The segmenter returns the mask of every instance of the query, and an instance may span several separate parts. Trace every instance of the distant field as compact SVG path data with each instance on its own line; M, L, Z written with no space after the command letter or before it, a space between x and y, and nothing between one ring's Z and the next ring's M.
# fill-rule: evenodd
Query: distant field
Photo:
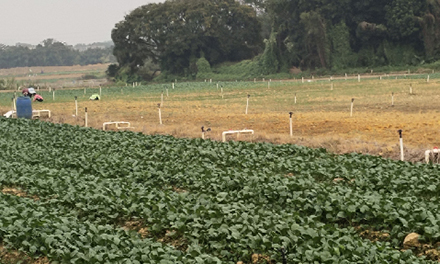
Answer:
M88 101L89 96L93 93L100 93L98 88L79 89L56 89L55 101L52 100L52 94L45 90L40 92L46 100L42 103L34 103L34 109L50 109L53 113L52 122L84 125L84 107L88 108L88 125L101 130L103 121L129 121L136 131L148 134L169 134L179 137L201 137L201 126L209 127L213 130L206 137L221 141L221 132L231 129L255 129L255 134L252 140L280 143L292 143L315 147L323 147L335 153L357 152L374 154L399 159L398 129L403 129L405 152L405 159L414 161L421 160L425 150L440 145L438 113L439 109L437 101L440 99L438 74L431 74L429 83L426 75L408 76L400 75L397 80L394 76L370 79L361 78L361 83L352 75L352 79L324 80L297 80L285 81L273 80L269 82L260 80L256 82L219 82L219 89L216 82L176 83L173 90L171 84L158 84L134 87L120 87L102 88L102 101ZM0 97L0 110L4 113L11 108L12 93L3 93ZM161 102L161 92L164 92L164 104L161 109L163 125L159 125L157 104ZM289 136L289 111L293 111L293 137ZM75 117L74 96L78 96L79 117ZM248 115L245 114L247 94L250 95ZM350 118L350 102L354 98L353 116ZM394 106L391 106L391 96L394 92ZM243 141L252 139L242 136ZM220 94L223 87L223 100Z
M39 85L43 87L49 85L53 87L72 87L77 86L88 85L93 82L90 80L82 81L82 77L86 75L95 75L97 78L93 80L96 84L104 83L106 81L105 76L105 72L109 64L97 64L95 65L90 65L82 66L78 65L72 66L57 66L35 67L25 67L6 69L0 69L0 79L10 79L12 78L24 86L29 85L35 86Z

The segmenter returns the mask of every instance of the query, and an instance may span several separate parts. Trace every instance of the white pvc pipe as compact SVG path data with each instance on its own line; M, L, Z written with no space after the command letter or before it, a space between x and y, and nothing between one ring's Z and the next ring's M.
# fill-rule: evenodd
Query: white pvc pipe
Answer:
M161 108L163 105L163 93L162 91L161 98Z
M352 99L351 103L350 116L351 118L353 114L353 109L354 99Z
M172 89L174 89L174 83L172 83Z
M78 116L78 107L77 100L75 97L75 116Z
M116 128L120 129L119 124L126 124L127 126L121 128L130 128L131 126L130 122L120 121L116 121L114 122L104 122L103 125L103 131L105 131L107 126L113 124L117 125L116 126Z
M360 82L360 75L358 73L358 82Z
M160 125L162 125L161 113L161 109L159 107L158 111L159 109L159 117Z
M248 111L249 99L248 97L247 100L247 101L245 114L247 115Z
M400 138L400 147L401 157L401 161L404 161L404 157L403 146L403 140L404 139Z
M168 89L166 89L166 92L168 98L169 96Z
M292 117L290 117L290 137L294 136L293 135L292 121Z
M87 108L85 108L85 127L88 127L88 119Z
M221 94L223 100L223 88L221 88Z
M100 98L102 94L102 90L100 84L99 86L99 90Z
M222 134L222 141L225 142L226 140L226 135L229 134L237 134L237 136L242 133L249 133L253 135L254 134L254 130L250 130L244 129L246 130L234 130L224 131Z
M55 100L55 89L53 92L53 100Z

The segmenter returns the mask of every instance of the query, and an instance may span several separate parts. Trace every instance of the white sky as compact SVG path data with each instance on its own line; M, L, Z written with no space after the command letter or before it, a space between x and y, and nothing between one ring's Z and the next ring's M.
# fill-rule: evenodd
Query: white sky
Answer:
M124 19L124 16L140 6L153 2L164 2L164 0L0 0L0 44L13 45L19 42L31 44L35 45L41 43L44 39L52 38L58 41L65 42L69 45L73 45L81 43L88 44L111 40L111 31L118 22Z

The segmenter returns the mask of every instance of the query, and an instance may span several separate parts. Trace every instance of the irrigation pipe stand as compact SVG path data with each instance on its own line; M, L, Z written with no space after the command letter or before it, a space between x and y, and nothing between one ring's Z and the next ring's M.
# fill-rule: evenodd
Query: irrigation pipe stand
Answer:
M293 133L292 122L292 118L293 112L289 112L290 118L290 137L293 137Z
M226 142L226 135L231 134L237 134L237 139L238 139L240 134L249 134L254 135L254 130L246 129L242 130L231 130L222 132L222 141L225 142Z
M400 141L400 148L401 156L400 154L401 158L401 161L404 161L404 158L403 145L402 130L400 130L402 129L398 130Z
M130 122L120 121L115 121L113 122L104 122L103 125L103 130L105 131L107 126L110 125L114 124L115 125L117 129L130 129L134 127L131 127ZM118 125L123 124L125 125L121 127Z

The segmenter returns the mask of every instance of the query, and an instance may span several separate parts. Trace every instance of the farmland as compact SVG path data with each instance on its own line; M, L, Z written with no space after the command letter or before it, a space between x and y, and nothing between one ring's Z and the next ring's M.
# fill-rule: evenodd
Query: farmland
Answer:
M346 81L342 78L331 80L306 79L304 84L299 80L280 81L280 80L249 82L218 82L211 82L176 83L174 90L171 83L138 86L102 87L102 101L89 101L88 97L93 93L99 93L98 86L82 88L57 88L55 100L52 100L53 94L47 90L40 91L46 101L40 104L34 104L34 109L50 109L54 116L48 121L84 126L84 108L88 107L88 125L95 128L102 128L102 123L110 121L130 121L134 131L149 134L165 134L181 137L201 137L200 126L209 127L213 130L206 137L220 141L222 131L248 128L255 130L255 135L251 140L278 143L291 143L314 147L323 147L334 153L347 153L354 152L378 155L395 159L399 159L398 129L403 129L405 160L420 161L425 150L440 145L440 139L438 135L437 102L440 98L438 91L438 74L430 74L430 82L425 81L427 74L407 76L401 74L396 81L395 76L368 76L358 83L354 75ZM0 93L0 111L4 113L11 108L11 99L13 93ZM161 102L161 93L165 101L161 109L163 125L159 125L157 104ZM293 111L293 137L289 136L289 111ZM79 114L75 116L74 96L78 96ZM249 93L249 114L245 114L246 100ZM350 118L350 102L354 98L353 116ZM390 105L392 92L394 96L394 106ZM409 94L411 85L413 93ZM223 99L221 93L223 87Z
M334 155L322 149L314 149L288 144L275 145L267 143L232 142L224 143L208 140L179 138L130 132L109 132L75 126L30 120L1 118L0 187L3 191L0 195L0 236L3 246L25 252L29 257L64 263L238 263L280 263L284 260L290 263L431 263L417 254L422 254L431 259L437 259L436 243L440 242L438 195L438 167L429 165L414 164L358 154ZM419 242L410 249L403 250L402 241L412 231L421 235ZM381 234L374 243L367 234L374 232Z
M423 151L439 144L437 125L438 76L434 73L428 83L422 75L362 79L307 80L239 82L200 82L171 84L155 84L139 86L101 87L102 101L89 101L89 95L100 92L98 87L69 88L57 87L55 92L43 89L38 92L46 99L43 103L33 103L33 109L50 109L53 117L30 120L0 118L0 242L0 262L29 259L39 263L282 263L421 263L439 260L438 246L440 242L438 195L439 191L438 166L418 163L395 161L399 156L397 129L403 129L406 160L417 161L423 158ZM222 130L254 128L254 137L241 136L240 141L220 142ZM132 131L102 131L102 123L109 121L130 121ZM0 112L10 111L13 91L0 92ZM411 245L403 244L405 237L414 232L421 236ZM289 136L289 111L293 112L293 137ZM213 129L206 136L207 140L201 140L201 126ZM159 125L158 108L163 93L161 111L164 125ZM78 115L75 115L74 96L78 98ZM84 127L86 106L88 110L88 128ZM350 117L350 101L354 98L354 112ZM244 111L250 94L248 114Z

